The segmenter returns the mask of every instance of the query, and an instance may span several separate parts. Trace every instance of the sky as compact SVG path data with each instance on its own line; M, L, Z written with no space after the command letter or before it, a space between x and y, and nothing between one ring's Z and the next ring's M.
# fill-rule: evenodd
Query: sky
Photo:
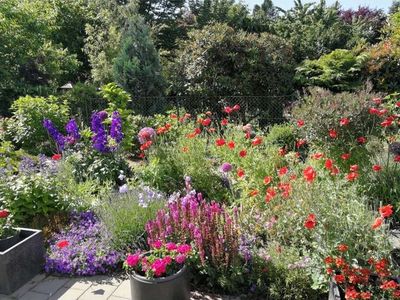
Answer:
M361 5L362 6L368 6L372 8L384 9L386 11L390 6L393 0L339 0L339 1L343 8L356 8ZM294 0L273 0L274 5L280 7L284 9L289 9L293 6ZM255 4L261 4L264 0L242 0L251 10ZM302 3L313 2L319 2L319 0L303 0ZM331 4L335 2L335 0L327 0L327 4Z

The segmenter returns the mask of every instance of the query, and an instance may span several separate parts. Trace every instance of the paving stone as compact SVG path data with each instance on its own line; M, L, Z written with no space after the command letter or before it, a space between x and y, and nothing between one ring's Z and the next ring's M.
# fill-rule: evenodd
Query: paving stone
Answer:
M38 293L30 291L20 298L18 299L21 300L48 300L49 298L49 296L45 294Z
M64 278L49 276L35 286L32 290L32 291L40 293L49 295L50 296L54 295L69 279L68 278Z
M121 283L116 290L112 295L117 297L130 299L131 295L130 286L130 281L129 279L121 282Z
M111 296L107 299L110 300L130 300L130 298L123 298L121 297Z
M18 298L10 296L9 296L1 294L0 295L0 300L13 300Z
M75 300L79 298L79 297L86 291L77 289L69 288L64 288L64 287L57 291L57 293L52 296L49 300Z
M40 282L44 280L46 277L46 275L44 274L38 274L31 280L24 285L12 294L11 296L16 298L17 299L21 298L22 296L34 287Z
M87 300L102 299L100 300L106 299L111 296L116 289L117 289L118 285L114 284L111 282L109 283L95 283L90 287L84 293L79 299L80 300Z
M95 281L90 278L74 278L70 280L64 285L64 287L69 288L71 288L81 290L87 290L93 283Z

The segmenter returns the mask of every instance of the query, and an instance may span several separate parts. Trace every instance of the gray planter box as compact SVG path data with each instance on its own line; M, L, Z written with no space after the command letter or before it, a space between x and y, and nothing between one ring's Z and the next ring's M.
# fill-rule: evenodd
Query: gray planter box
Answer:
M44 245L44 239L41 230L37 230L24 228L18 228L20 232L15 244L7 249L0 249L0 294L5 294L7 295L12 293L31 279L42 270L44 262L44 256L45 252Z
M131 299L136 300L190 300L190 291L188 283L188 271L185 265L179 272L173 275L167 277L150 279L139 275L135 273L130 275L131 295Z

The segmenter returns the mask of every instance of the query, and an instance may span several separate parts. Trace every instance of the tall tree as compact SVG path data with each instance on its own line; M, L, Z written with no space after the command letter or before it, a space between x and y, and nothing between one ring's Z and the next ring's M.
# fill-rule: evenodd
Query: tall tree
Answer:
M113 69L113 73L115 81L122 86L135 97L149 97L160 96L163 94L164 82L161 72L161 67L158 54L153 41L150 35L150 28L145 23L143 17L136 15L131 17L125 28L123 33L120 51L114 61ZM150 105L146 102L145 106ZM145 110L149 107L143 107Z

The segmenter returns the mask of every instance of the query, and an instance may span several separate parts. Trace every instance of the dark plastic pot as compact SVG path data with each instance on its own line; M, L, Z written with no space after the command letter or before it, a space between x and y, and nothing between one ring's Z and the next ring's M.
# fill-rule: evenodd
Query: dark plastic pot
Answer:
M31 279L42 270L44 259L44 242L42 232L38 230L23 228L16 228L20 231L17 236L2 240L2 245L6 248L0 248L0 294L5 294L7 295L12 293Z
M167 277L150 279L135 273L130 275L131 295L131 299L138 300L190 300L190 291L188 283L188 271L185 265L182 269L175 274Z
M0 239L0 251L4 251L10 248L19 242L20 240L19 232L16 233L16 234L10 237L4 238L5 239Z

